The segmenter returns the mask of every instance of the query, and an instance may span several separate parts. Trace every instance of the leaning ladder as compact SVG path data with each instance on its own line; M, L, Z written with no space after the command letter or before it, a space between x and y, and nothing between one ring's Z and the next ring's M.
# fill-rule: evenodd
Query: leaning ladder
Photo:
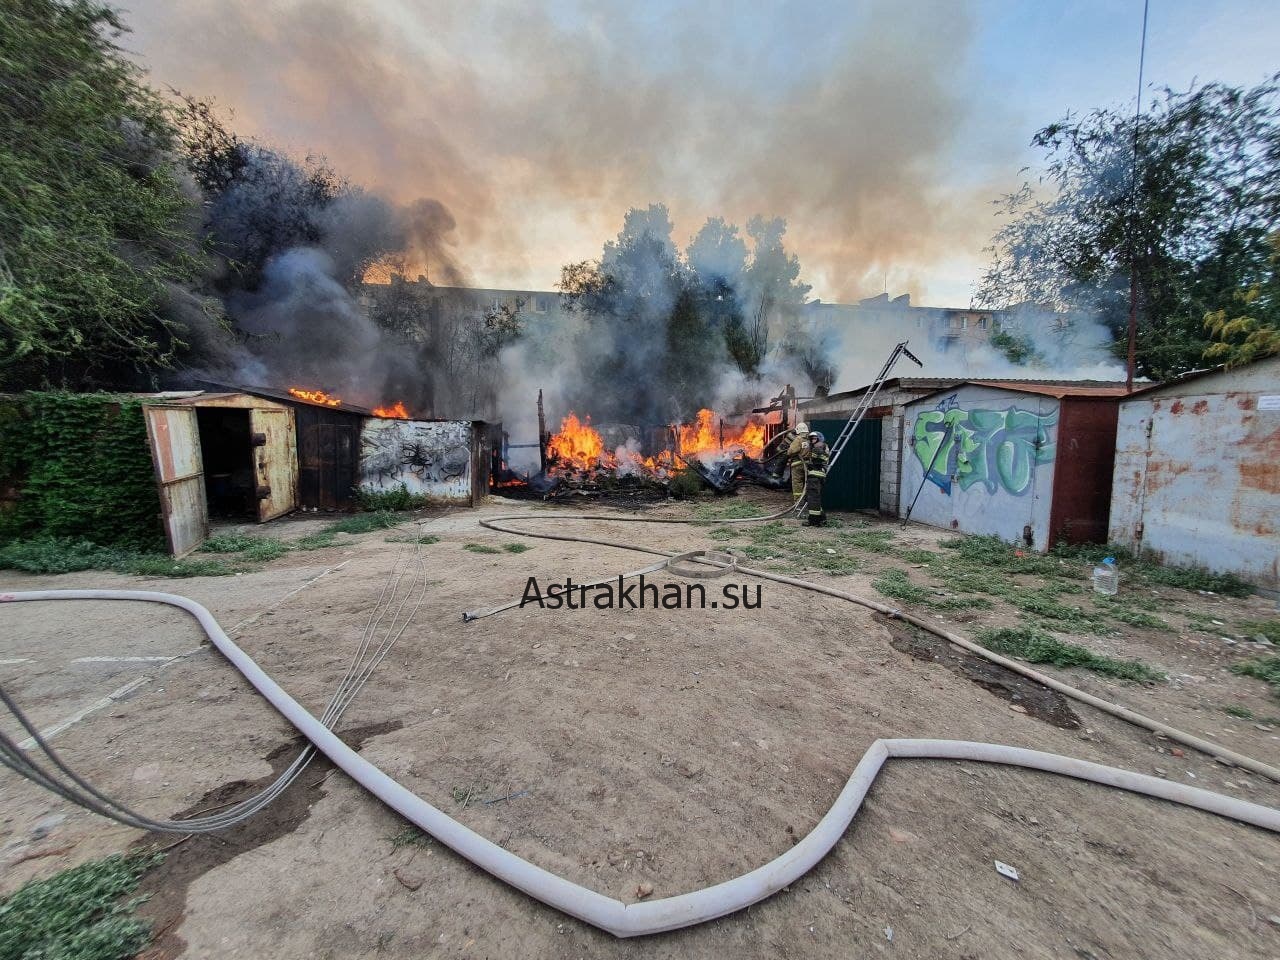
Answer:
M875 379L868 389L832 444L830 456L826 468L829 476L844 449L867 413L872 407L880 389L886 381L899 358L904 355L918 366L923 367L922 362L907 349L908 340L896 345Z

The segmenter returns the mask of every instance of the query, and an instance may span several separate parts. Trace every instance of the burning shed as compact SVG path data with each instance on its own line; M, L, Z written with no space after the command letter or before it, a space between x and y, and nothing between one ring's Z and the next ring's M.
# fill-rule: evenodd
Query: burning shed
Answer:
M991 534L1043 550L1058 542L1103 542L1107 536L1118 400L1125 392L1123 385L1087 382L968 381L918 398L904 407L905 448L901 466L902 514L932 525L980 534Z
M1271 593L1280 595L1280 356L1232 369L1215 369L1137 391L1120 402L1109 539L1167 564L1200 566L1219 573L1232 573Z

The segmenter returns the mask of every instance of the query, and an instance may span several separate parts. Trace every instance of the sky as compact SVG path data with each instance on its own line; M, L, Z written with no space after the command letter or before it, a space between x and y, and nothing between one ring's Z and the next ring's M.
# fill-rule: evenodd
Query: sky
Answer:
M565 263L598 257L630 206L667 203L682 247L711 215L744 225L752 215L782 216L812 295L828 301L909 292L914 303L955 306L969 303L997 223L994 200L1035 174L1034 130L1071 112L1133 104L1136 89L1142 0L890 0L623 3L391 0L121 0L131 32L121 43L149 72L152 85L213 100L236 132L297 155L320 154L353 181L405 204L425 197L444 203L454 219L450 250L473 286L552 290ZM1145 75L1147 92L1212 80L1252 86L1280 67L1280 19L1267 2L1151 0Z

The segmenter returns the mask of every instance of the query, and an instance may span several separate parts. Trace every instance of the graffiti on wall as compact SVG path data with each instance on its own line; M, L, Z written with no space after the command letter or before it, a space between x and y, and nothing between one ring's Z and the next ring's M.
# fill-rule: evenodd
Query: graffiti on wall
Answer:
M953 393L941 401L935 409L920 413L916 418L912 438L913 451L930 480L944 493L951 494L953 478L963 491L979 483L989 495L1001 490L1015 496L1023 496L1031 489L1036 467L1054 461L1056 445L1049 432L1057 421L1057 409L1046 416L1012 406L1002 410L959 408Z
M371 419L366 422L361 433L360 484L366 489L381 490L396 489L403 485L412 493L446 497L467 497L470 492L470 425L465 422L424 422L393 419Z

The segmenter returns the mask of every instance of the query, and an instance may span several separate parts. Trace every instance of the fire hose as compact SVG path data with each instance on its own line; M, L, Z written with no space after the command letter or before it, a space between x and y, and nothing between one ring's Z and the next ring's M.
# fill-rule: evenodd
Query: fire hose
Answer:
M474 864L539 901L619 937L649 935L698 924L744 909L793 883L815 866L843 836L887 758L948 759L1011 765L1066 776L1169 801L1280 833L1280 810L1182 784L1074 758L999 744L931 739L879 739L868 748L830 810L802 840L774 860L736 878L695 891L661 899L629 904L603 895L536 866L474 832L402 786L339 739L332 730L289 695L228 637L207 608L187 598L166 593L114 590L26 591L0 595L0 603L67 599L134 600L167 604L188 612L224 656L292 724L339 767L393 809ZM727 567L728 562L696 551L673 555L651 548L559 534L537 534L496 525L503 521L531 519L526 514L481 521L487 528L523 535L604 545L664 556L659 569L673 557ZM954 642L963 640L901 612L845 592L737 565L740 572L806 588L858 603L910 622ZM1249 762L1239 764L1280 780L1280 771L1161 725L1165 734L1188 744L1206 743L1214 755ZM1045 677L1054 688L1133 722L1155 722ZM1034 678L1044 676L979 648L975 652ZM466 615L474 620L504 608ZM641 519L609 516L572 519Z

